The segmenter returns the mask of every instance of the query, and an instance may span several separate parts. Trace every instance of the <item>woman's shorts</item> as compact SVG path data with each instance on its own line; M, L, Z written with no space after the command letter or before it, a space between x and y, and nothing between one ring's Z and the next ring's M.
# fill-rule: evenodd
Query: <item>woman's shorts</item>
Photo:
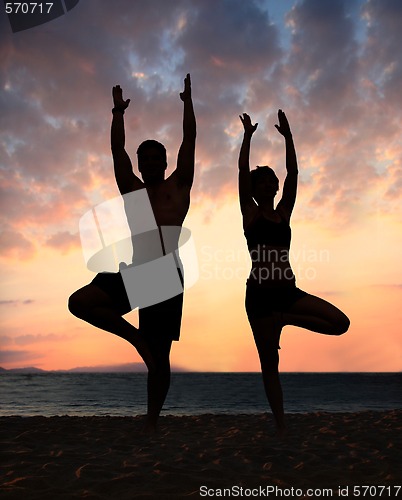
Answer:
M269 316L274 312L287 312L294 303L308 294L296 287L263 287L247 285L246 290L245 305L247 314L249 319L255 319Z

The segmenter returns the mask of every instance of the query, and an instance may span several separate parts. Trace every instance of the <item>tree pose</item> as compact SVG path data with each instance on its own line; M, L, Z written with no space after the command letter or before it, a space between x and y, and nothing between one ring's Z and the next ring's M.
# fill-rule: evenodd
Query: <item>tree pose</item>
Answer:
M296 198L298 173L297 159L290 126L284 112L279 109L277 130L285 138L286 152L286 166L287 174L284 182L282 198L274 208L274 199L279 187L279 181L274 171L269 166L260 166L250 172L249 160L251 139L257 127L257 123L253 125L249 116L245 113L240 118L244 127L244 135L239 157L239 196L242 215L244 232L252 261L252 267L246 286L246 310L260 359L265 392L274 416L278 432L281 436L286 430L284 415L282 391L278 371L279 359L278 348L282 328L286 325L294 325L319 333L331 335L341 335L347 331L350 323L348 317L332 304L297 288L295 278L289 262L289 251L291 239L290 219Z
M97 275L92 282L72 294L69 300L69 309L76 316L93 325L125 339L135 347L148 367L148 396L147 429L155 430L158 417L165 400L170 384L170 363L169 359L172 340L179 340L181 321L183 297L182 293L166 301L139 310L139 328L135 327L123 318L131 309L121 273L108 273L104 272ZM147 140L137 148L138 167L142 180L134 174L131 161L125 149L124 114L130 103L130 99L124 100L120 85L113 87L113 100L114 104L111 131L111 146L116 181L121 195L140 190L146 189L160 235L163 248L161 226L181 226L189 208L191 187L193 182L195 154L196 124L192 101L190 74L184 79L184 91L179 95L184 104L183 121L183 139L178 154L176 170L165 180L167 164L165 147L157 141ZM129 213L125 204L127 219L130 226L130 217L135 221L136 214ZM182 270L177 262L179 276L183 282Z

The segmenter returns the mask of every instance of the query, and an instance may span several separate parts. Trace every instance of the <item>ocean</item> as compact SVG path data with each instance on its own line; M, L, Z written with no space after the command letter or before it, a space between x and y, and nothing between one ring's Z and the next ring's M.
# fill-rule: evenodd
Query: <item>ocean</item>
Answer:
M146 373L74 373L52 372L33 374L12 373L2 372L0 376L0 416L62 416L134 416L146 413ZM285 412L290 413L379 411L402 408L402 373L282 373L281 378L284 395ZM173 373L170 390L161 415L240 414L264 413L269 410L265 396L260 373Z

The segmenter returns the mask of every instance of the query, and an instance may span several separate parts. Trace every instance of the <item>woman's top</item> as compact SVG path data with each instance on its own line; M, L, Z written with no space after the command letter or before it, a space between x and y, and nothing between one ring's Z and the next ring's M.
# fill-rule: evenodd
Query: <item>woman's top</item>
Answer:
M289 260L289 253L291 238L291 229L288 222L282 216L280 221L276 222L268 219L259 210L254 218L244 231L252 263L252 268L248 279L247 284L252 286L275 287L295 287L295 278Z

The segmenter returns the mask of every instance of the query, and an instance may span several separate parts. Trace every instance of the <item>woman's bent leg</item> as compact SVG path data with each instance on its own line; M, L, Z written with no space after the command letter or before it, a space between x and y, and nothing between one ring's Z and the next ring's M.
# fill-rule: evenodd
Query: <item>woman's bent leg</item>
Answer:
M350 323L349 318L339 309L330 303L318 297L311 295L306 295L295 302L286 312L282 314L282 326L291 325L301 327L319 333L331 335L340 335L344 333L348 330Z

